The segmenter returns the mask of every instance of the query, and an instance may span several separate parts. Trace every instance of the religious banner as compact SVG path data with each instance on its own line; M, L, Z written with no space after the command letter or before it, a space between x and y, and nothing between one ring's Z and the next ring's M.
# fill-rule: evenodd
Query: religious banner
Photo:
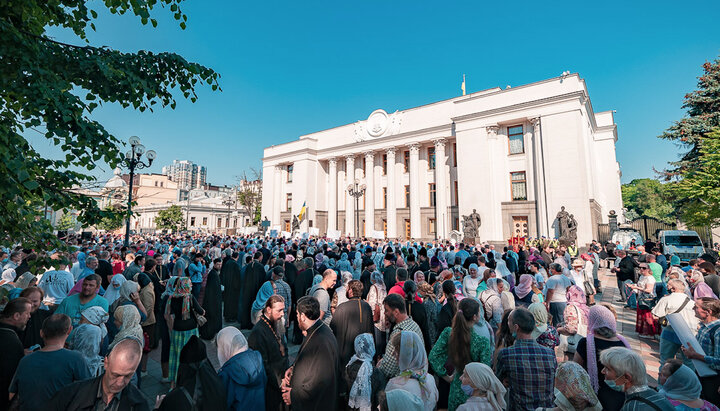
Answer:
M385 236L384 231L373 231L372 236L375 239L384 239Z
M319 228L315 227L310 227L309 230L309 234L312 236L319 236L320 232L319 233Z
M327 233L327 237L330 239L338 240L341 236L341 232L338 230L328 230Z

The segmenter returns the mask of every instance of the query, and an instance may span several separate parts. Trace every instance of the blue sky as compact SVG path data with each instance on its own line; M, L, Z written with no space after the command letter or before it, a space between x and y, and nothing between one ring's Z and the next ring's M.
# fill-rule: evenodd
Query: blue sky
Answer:
M204 64L221 74L222 93L200 88L198 103L180 100L176 110L164 109L143 113L106 104L93 115L122 140L138 134L147 148L158 151L158 159L150 171L156 172L174 159L186 159L207 166L209 183L233 184L235 177L261 164L262 148L294 140L301 135L363 119L374 109L399 110L458 96L463 72L467 77L468 93L492 87L518 86L556 76L566 70L579 73L586 81L595 111L616 110L618 129L617 156L623 172L622 181L654 176L653 167L660 169L679 155L676 146L656 138L671 122L684 114L681 105L684 94L695 88L702 64L720 54L720 1L553 2L365 1L260 2L189 0L181 7L188 16L188 28L181 31L168 9L158 8L153 12L159 27L143 26L135 16L116 16L102 11L100 1L88 2L100 12L97 33L90 34L91 44L108 46L129 52L140 50L177 52L189 60ZM66 33L54 29L49 32L59 40L81 43ZM112 174L106 166L95 174L102 182ZM29 136L36 146L41 136Z

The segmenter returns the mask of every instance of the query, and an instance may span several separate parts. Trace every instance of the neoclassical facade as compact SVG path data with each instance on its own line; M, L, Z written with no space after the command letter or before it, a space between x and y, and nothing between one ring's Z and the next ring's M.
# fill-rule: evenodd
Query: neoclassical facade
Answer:
M476 239L502 243L514 235L557 237L555 217L563 205L577 222L577 243L585 244L596 238L598 224L606 222L609 210L621 210L620 171L615 152L617 133L612 112L594 112L585 83L576 73L563 76L513 88L494 88L393 113L375 109L365 120L303 136L292 142L264 149L262 213L276 230L289 231L293 216L306 204L308 217L301 223L301 232L315 226L321 234L343 234L406 239L444 239L463 231L463 218L476 212L480 222ZM356 197L351 195L350 185L361 193Z

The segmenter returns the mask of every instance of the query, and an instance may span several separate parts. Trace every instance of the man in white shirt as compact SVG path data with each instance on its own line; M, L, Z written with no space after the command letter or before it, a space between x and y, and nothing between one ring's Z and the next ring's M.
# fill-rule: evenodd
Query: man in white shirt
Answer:
M670 279L666 285L670 294L661 298L652 310L652 314L656 317L661 318L673 313L679 313L688 326L694 336L699 326L699 322L694 312L694 302L685 292L685 285L681 280L675 279ZM662 328L660 339L660 366L664 365L666 360L674 358L680 349L681 343L678 337L670 325ZM680 352L680 356L687 366L691 366L691 361Z
M563 267L557 263L550 264L550 276L546 283L547 292L546 303L549 312L552 316L553 326L557 326L559 324L564 322L564 311L567 304L566 292L569 287L573 285L573 281L568 277L563 274Z
M58 270L49 270L43 274L38 286L40 288L44 291L46 299L55 299L52 304L59 305L67 296L73 287L75 283L73 274L67 271L68 260L63 258L59 265Z

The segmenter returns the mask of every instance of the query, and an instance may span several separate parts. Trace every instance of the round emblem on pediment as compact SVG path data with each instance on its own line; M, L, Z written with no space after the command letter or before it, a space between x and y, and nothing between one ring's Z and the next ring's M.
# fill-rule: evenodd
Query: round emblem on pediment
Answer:
M387 131L389 124L389 118L387 113L383 109L378 109L371 113L367 120L366 129L368 134L373 137L377 137L383 135Z

